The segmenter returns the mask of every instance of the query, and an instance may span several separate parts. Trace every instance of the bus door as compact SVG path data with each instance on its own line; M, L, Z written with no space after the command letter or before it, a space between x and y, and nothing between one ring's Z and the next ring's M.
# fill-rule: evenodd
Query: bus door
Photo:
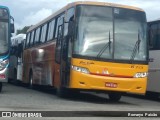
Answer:
M57 38L55 52L55 64L56 62L55 66L55 70L54 83L55 87L65 86L64 85L63 74L63 68L65 67L63 67L65 63L64 62L62 58L63 56L63 46L64 36L63 38L64 34L64 17L61 17L59 21L58 20L58 25L57 30L58 28L57 33Z
M65 22L64 18L60 20L64 21L60 23L63 23L59 25L58 28L58 35L56 45L55 59L56 63L55 74L55 83L54 81L56 88L58 84L62 86L60 87L65 87L69 86L70 72L70 68L72 52L72 44L74 33L74 8L73 8L68 11L71 13L71 15L70 13Z

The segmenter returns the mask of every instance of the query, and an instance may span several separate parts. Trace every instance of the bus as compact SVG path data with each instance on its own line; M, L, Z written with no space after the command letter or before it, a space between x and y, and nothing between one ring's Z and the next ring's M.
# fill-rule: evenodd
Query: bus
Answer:
M109 99L115 101L119 101L123 93L128 93L145 94L147 85L148 65L148 55L147 28L146 16L144 11L142 9L134 7L104 2L88 2L84 1L82 2L74 2L69 4L37 24L31 27L27 32L27 36L25 46L23 60L24 58L23 75L23 83L27 83L29 86L38 85L45 85L53 87L57 89L57 96L63 97L77 93L80 91L84 91L103 92L108 93Z
M160 89L159 84L160 86L160 79L159 81L160 75L160 55L159 57L160 49L160 20L154 20L156 21L152 21L148 22L148 31L149 47L150 49L149 54L150 60L149 65L149 69L148 84L147 89L148 93L154 94L153 98L154 97L158 97L160 94Z
M14 20L13 17L10 16L10 12L8 8L5 6L1 6L0 4L0 93L2 90L2 83L4 82L8 82L8 71L9 63L10 47L10 43L11 33L14 33L14 22L13 24Z
M23 54L23 48L26 38L26 34L19 34L11 38L11 44L10 57L9 62L10 60L9 75L9 80L12 81L17 82L21 82L22 80L22 70L23 62L22 58Z

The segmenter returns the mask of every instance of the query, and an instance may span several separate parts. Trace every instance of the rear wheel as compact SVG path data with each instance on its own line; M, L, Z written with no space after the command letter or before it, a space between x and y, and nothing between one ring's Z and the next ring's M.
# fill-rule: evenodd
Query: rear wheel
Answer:
M18 70L14 69L14 81L17 81L17 71Z
M33 88L33 76L32 72L30 72L29 79L29 88L33 89L31 88Z
M110 101L117 102L120 100L122 95L120 94L122 93L110 93L108 94Z
M0 84L0 93L2 90L2 86L3 86L1 81Z

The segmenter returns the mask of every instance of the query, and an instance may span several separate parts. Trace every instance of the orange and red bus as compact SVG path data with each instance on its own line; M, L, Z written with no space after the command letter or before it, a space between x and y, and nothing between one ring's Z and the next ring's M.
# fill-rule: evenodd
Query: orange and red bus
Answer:
M146 17L145 13L142 9L134 7L116 4L100 2L86 2L75 2L69 4L50 16L39 23L33 26L28 30L24 53L23 82L31 85L47 85L55 87L59 96L65 96L66 94L70 94L80 90L104 92L108 92L109 98L112 100L118 101L123 93L130 93L145 94L147 81L148 69L148 43L146 38L147 28Z

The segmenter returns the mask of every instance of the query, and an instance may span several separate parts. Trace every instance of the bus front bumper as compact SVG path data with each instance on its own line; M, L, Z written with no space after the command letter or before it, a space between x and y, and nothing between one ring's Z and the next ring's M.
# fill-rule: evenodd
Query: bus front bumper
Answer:
M8 82L8 68L3 69L5 70L0 71L0 82Z
M70 88L89 90L97 90L108 91L119 92L132 93L141 94L145 94L146 90L147 82L147 78L124 78L112 77L100 76L87 74L79 73L81 72L72 71L71 73L69 87Z

